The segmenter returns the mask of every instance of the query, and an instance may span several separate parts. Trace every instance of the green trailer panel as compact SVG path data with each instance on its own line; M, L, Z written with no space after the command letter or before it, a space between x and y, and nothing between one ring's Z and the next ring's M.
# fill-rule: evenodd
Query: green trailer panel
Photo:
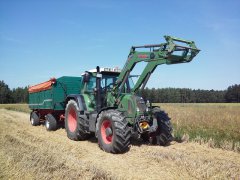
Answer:
M73 94L80 94L80 90L82 85L82 77L74 77L64 76L59 78L51 85L50 89L38 91L38 92L29 93L29 108L33 110L36 109L43 109L60 110L64 110L65 106L65 100L68 95Z
M53 102L52 93L52 89L48 90L46 90L38 92L32 93L29 94L29 108L32 109L52 109L53 105L52 100Z

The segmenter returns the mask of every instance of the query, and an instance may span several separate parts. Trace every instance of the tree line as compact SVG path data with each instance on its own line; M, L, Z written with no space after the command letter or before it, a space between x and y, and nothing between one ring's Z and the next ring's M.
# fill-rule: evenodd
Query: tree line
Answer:
M231 103L239 103L240 101L240 83L238 86L237 84L228 87L227 90L207 90L183 88L165 88L157 89L153 88L151 89L147 88L145 89L140 93L143 98L149 100L150 102L157 103L159 102L164 103L226 103L224 102Z
M10 89L6 83L2 80L0 80L0 104L15 103L27 103L28 101L28 87L21 87Z
M144 99L154 103L159 103L157 102L164 103L222 103L226 102L230 103L234 102L235 104L240 102L240 85L235 85L230 86L225 90L206 90L182 88L159 88L157 89L153 88L151 89L147 88L139 93ZM2 80L0 83L0 104L13 103L28 103L28 87L21 87L10 89L6 83Z

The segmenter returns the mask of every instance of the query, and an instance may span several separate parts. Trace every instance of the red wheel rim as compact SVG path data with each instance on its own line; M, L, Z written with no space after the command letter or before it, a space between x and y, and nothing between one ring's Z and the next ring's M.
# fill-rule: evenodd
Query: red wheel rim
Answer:
M76 130L77 124L77 118L76 113L74 108L70 108L68 115L68 127L71 132L74 132Z
M112 121L107 120L103 120L101 127L101 133L102 139L105 144L110 144L112 142L112 138L113 134L112 133L109 135L107 135L106 131L109 127L112 131L111 122Z

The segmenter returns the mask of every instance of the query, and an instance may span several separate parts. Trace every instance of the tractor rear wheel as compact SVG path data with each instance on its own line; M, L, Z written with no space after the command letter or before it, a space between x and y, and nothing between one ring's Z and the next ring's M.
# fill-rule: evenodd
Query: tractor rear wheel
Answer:
M65 110L65 127L67 134L68 138L72 140L78 141L80 140L84 140L88 139L89 135L84 129L84 124L86 124L84 119L79 116L79 109L77 104L75 100L69 100Z
M102 112L101 112L97 120L96 131L96 135L98 139L98 143L100 148L105 151L111 153L121 153L125 152L129 149L130 141L131 131L128 125L128 123L126 119L121 112L120 112L116 110L107 110Z
M149 134L149 139L150 143L154 144L158 144L163 146L167 145L171 142L173 138L172 133L172 126L168 114L161 110L160 108L156 107L157 108L153 108L154 119L155 118L156 118L158 126L158 127L155 133Z
M45 126L47 130L48 131L55 131L57 128L57 121L53 115L52 114L48 114L47 113L45 122Z
M31 112L30 117L30 121L32 125L32 126L36 126L40 125L40 121L39 117L36 112L32 111L34 112Z

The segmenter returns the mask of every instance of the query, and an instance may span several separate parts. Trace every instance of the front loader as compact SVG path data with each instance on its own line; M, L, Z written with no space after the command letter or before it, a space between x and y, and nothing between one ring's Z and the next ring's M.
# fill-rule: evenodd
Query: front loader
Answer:
M57 105L61 106L64 111L56 111L51 109L50 111L42 111L32 108L34 117L29 118L35 118L37 113L40 118L40 112L51 114L57 119L64 120L66 132L68 137L73 140L86 140L92 133L97 137L100 148L107 152L114 153L119 153L126 152L129 148L130 143L130 138L135 135L152 144L167 145L172 141L172 127L169 116L158 107L152 106L149 102L138 96L139 90L143 89L151 75L157 67L159 65L165 64L169 65L189 62L201 51L196 47L194 42L168 36L164 36L167 42L161 44L157 44L140 46L132 46L126 62L122 70L109 68L98 68L83 73L79 83L78 90L73 91L71 86L66 84L72 81L67 79L64 86L63 80L59 85L57 80L53 86L59 87L63 87L64 100L58 100ZM135 84L132 83L131 77L131 73L135 66L138 62L147 62L146 66L143 70Z

